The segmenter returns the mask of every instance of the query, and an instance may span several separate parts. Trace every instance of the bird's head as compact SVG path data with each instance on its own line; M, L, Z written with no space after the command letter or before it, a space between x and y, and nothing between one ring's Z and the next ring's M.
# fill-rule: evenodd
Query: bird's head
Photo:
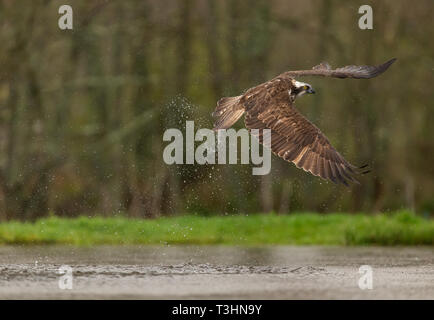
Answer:
M307 93L310 94L314 94L315 92L315 91L310 84L293 80L293 88L291 91L291 95L293 95L296 97L298 97L302 95Z

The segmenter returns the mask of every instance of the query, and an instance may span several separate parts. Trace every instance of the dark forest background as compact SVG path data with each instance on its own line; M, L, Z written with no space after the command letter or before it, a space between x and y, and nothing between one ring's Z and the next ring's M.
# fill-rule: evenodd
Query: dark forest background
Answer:
M407 208L423 213L434 212L434 142L433 135L434 65L433 54L434 6L432 0L404 1L273 0L245 1L186 0L182 1L68 1L74 11L74 30L58 29L58 9L65 1L9 1L0 2L0 219L33 219L52 214L63 216L124 214L134 217L152 217L185 213L214 214L309 211L379 212ZM351 162L358 165L369 163L373 171L361 179L361 184L348 188L324 182L273 156L271 173L266 176L252 176L250 165L188 165L168 166L163 161L163 131L168 128L185 129L185 120L194 120L196 128L212 128L211 114L219 97L238 95L244 90L288 70L306 69L326 60L334 67L352 64L379 64L393 57L399 60L384 75L371 80L347 80L315 78L303 79L313 85L318 94L299 99L296 106L327 135L335 147ZM360 30L358 7L370 3L374 12L374 30ZM244 127L241 120L235 128Z

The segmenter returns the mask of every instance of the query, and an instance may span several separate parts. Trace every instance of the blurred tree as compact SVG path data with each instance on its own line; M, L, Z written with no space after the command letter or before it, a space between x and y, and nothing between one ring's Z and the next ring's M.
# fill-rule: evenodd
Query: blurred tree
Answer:
M110 216L125 213L134 217L151 217L189 212L211 214L306 210L327 211L382 211L405 207L429 212L433 208L434 160L432 91L428 86L433 80L433 48L429 36L434 27L432 16L434 8L430 0L421 0L409 6L403 1L389 0L371 4L374 11L374 30L358 29L358 6L351 2L323 1L225 1L196 0L165 2L154 0L125 2L111 1L75 1L72 5L74 12L74 30L62 31L57 26L59 1L38 0L24 4L3 0L0 4L0 195L0 219L34 219L52 213L68 216L99 214ZM166 165L161 157L165 144L161 139L166 128L185 129L185 120L195 120L196 128L212 126L211 114L219 97L235 95L286 70L308 68L327 59L333 66L379 63L394 56L400 60L380 78L365 81L309 79L319 93L315 97L299 99L296 106L326 133L336 148L355 164L371 164L372 172L350 189L322 182L274 156L270 176L252 177L250 165ZM234 128L244 127L241 120Z

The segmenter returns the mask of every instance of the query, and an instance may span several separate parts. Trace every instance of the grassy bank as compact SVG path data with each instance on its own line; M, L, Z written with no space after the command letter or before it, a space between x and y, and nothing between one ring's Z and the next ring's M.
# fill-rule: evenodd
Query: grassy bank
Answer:
M245 245L275 244L308 245L434 245L434 220L426 220L405 211L392 214L383 215L345 214L320 214L302 213L287 215L261 214L263 215L202 217L198 216L184 216L144 220L121 218L93 218L83 217L70 219L51 217L33 223L9 222L0 224L0 244L69 244L82 245L105 244L212 244Z

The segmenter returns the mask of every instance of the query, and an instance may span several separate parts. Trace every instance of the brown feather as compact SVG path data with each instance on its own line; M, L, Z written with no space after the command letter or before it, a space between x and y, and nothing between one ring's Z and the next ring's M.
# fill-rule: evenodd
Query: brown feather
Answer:
M374 77L386 71L397 59L392 59L378 66L356 66L352 65L339 68L333 70L328 63L324 62L310 70L290 71L284 73L269 81L247 90L243 95L235 97L228 97L220 99L213 115L217 117L215 129L229 128L246 112L245 124L252 134L258 138L259 142L271 148L273 153L287 161L293 162L297 167L335 183L341 183L348 185L347 180L358 183L354 176L361 173L360 169L347 162L334 148L324 134L313 124L308 120L293 106L296 96L290 95L296 88L293 82L293 77L310 75L346 78L366 79ZM271 129L271 143L264 141L263 129ZM251 129L260 129L259 133L254 133Z
M369 79L377 76L386 71L386 70L398 59L394 58L380 65L376 66L367 66L365 65L361 66L351 65L340 68L335 69L331 69L329 65L325 65L321 64L315 67L311 70L287 71L280 76L292 77L307 76L325 76L339 78Z
M347 185L347 179L353 181L352 176L339 166L346 167L350 165L332 146L328 140L317 127L299 113L294 107L290 105L287 92L282 91L281 95L275 95L274 99L268 104L257 103L262 106L262 112L255 106L250 109L256 111L254 116L248 110L245 120L246 127L250 129L263 129L267 128L271 129L272 135L271 149L273 153L287 161L293 162L297 167L328 180L335 182L340 182ZM258 136L260 142L262 142L262 133L260 132Z
M243 96L237 96L235 97L225 97L219 100L216 108L212 115L216 120L214 126L214 130L230 128L244 113L244 109L241 103L240 105L240 100Z

